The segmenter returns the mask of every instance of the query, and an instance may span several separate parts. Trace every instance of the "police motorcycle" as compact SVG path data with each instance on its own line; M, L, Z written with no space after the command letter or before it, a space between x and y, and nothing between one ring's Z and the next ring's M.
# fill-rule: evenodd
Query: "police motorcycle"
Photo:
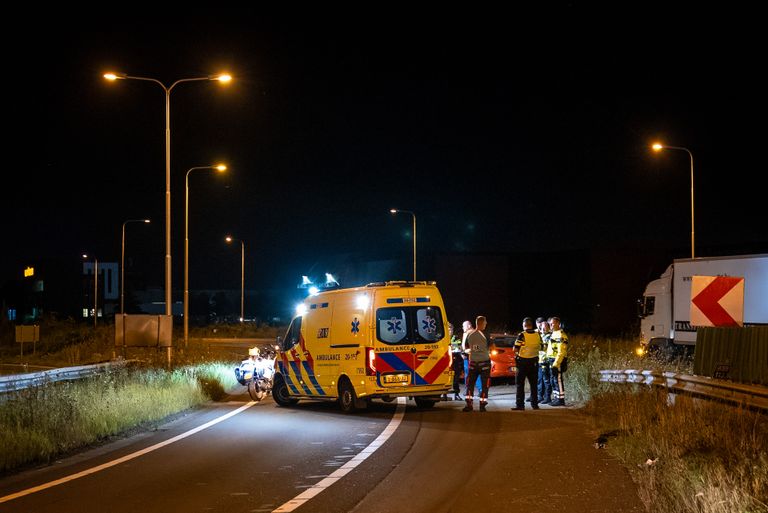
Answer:
M275 353L271 350L267 350L262 354L258 348L249 348L249 357L241 362L239 366L235 368L235 377L240 384L247 387L250 397L255 401L260 401L265 397L271 393L273 382L275 357Z

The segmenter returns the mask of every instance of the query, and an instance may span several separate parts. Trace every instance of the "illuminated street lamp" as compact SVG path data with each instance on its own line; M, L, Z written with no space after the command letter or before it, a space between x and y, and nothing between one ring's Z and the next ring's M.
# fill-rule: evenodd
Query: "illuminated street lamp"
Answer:
M185 235L184 258L184 286L183 309L184 339L185 349L188 345L188 336L189 302L189 267L188 263L189 257L188 232L189 208L189 176L192 171L199 170L215 170L221 173L227 170L226 165L221 164L214 166L203 166L190 168L187 172L185 178Z
M395 214L400 213L404 213L412 215L413 227L413 281L416 282L416 217L413 211L406 210L394 209L390 209L390 213Z
M688 153L690 160L690 170L691 192L691 259L695 259L695 241L694 218L694 169L692 153L686 147L669 146L658 143L653 143L652 148L655 152L659 152L664 149L677 150Z
M125 253L125 230L126 224L131 223L151 223L150 219L132 219L130 220L126 220L122 225L121 259L120 275L121 277L120 298L120 310L121 314L124 314L124 283L125 269L124 265Z
M137 80L153 82L159 85L165 91L165 143L166 191L165 195L166 199L166 231L165 244L166 248L165 263L165 312L167 316L172 316L171 260L171 221L170 156L170 94L174 87L183 82L208 81L214 80L223 83L231 82L232 78L229 74L211 75L204 77L199 77L180 79L167 86L159 80L152 78L133 76L122 73L107 72L102 76L109 81L122 80Z
M225 239L227 243L231 243L234 241L239 240L241 243L241 290L240 313L240 322L243 323L244 321L244 255L245 250L244 241L240 239L235 239L228 235Z
M98 327L97 326L98 299L98 259L94 257L94 268L93 266L94 274L94 328ZM84 260L88 260L88 255L83 253L82 257Z

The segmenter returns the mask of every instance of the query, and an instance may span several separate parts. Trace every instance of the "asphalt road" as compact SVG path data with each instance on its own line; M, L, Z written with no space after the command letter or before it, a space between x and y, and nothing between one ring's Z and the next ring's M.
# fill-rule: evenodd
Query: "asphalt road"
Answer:
M644 511L627 472L604 451L593 448L594 437L575 410L543 407L540 411L509 411L514 402L510 387L494 388L488 412L462 413L462 402L441 402L432 410L418 411L411 401L391 437L374 451L371 445L397 417L397 404L376 402L366 413L343 415L334 404L303 402L292 408L278 408L269 398L203 430L108 468L9 500L9 495L60 480L167 441L248 404L247 392L230 398L230 402L214 403L164 425L161 429L115 442L60 461L0 479L0 512L62 513L100 511L141 513L164 512L272 512L308 490L313 497L294 511L331 512L446 512L450 511L583 512ZM361 458L361 450L369 456L338 480L326 477ZM334 484L322 489L313 486L330 481Z

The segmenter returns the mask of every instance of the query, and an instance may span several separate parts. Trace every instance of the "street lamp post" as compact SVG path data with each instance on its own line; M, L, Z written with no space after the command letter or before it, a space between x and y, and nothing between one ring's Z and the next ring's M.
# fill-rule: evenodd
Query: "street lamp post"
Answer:
M412 215L413 227L413 281L416 282L416 217L414 212L408 210L394 209L390 209L391 214L404 213Z
M126 224L134 222L141 223L148 223L152 222L148 219L130 219L123 222L122 227L121 257L120 278L121 276L120 299L120 310L121 314L124 314L124 285L125 269L124 265L125 255L125 232Z
M97 326L98 298L98 258L94 257L94 310L94 328L98 327ZM86 254L82 254L83 259L87 259L88 255Z
M202 166L190 168L187 172L185 178L185 235L184 258L184 286L183 309L184 339L184 343L185 349L188 345L189 315L189 248L188 234L189 218L189 176L192 171L199 170L216 170L219 172L225 172L227 168L223 163L215 166Z
M244 321L244 259L245 249L244 241L240 239L235 239L228 235L225 239L227 243L232 243L233 241L238 240L241 242L241 290L240 313L240 322L243 323Z
M112 81L126 79L154 82L160 86L165 91L165 148L166 191L165 214L166 219L165 242L166 249L165 260L165 295L166 315L172 315L171 261L171 210L170 169L170 95L174 87L183 82L205 81L214 80L224 83L231 81L231 76L226 74L180 79L167 86L157 79L110 72L103 75L105 79Z
M694 217L694 172L693 157L691 151L685 147L669 146L658 143L654 143L651 148L657 152L661 151L663 149L667 149L683 151L689 155L690 163L690 177L691 189L690 193L691 197L691 259L695 259L695 240Z

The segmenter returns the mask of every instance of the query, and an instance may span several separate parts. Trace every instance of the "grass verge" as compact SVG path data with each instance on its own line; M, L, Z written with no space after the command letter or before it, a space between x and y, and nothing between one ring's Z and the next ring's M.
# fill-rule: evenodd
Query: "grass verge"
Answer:
M49 462L58 455L85 446L143 424L156 422L170 415L198 405L208 400L221 398L235 383L231 365L210 363L179 368L169 371L158 369L121 369L81 381L54 383L27 389L0 397L0 472L5 472L29 463Z
M573 337L569 353L570 367L565 380L569 401L586 405L582 410L598 434L597 447L603 446L625 464L637 485L639 495L647 510L674 513L768 513L768 419L765 415L709 401L678 395L671 401L664 390L637 385L601 383L596 376L599 369L655 369L691 374L690 363L684 360L672 361L636 357L632 352L635 343L628 340L596 340L586 337Z

